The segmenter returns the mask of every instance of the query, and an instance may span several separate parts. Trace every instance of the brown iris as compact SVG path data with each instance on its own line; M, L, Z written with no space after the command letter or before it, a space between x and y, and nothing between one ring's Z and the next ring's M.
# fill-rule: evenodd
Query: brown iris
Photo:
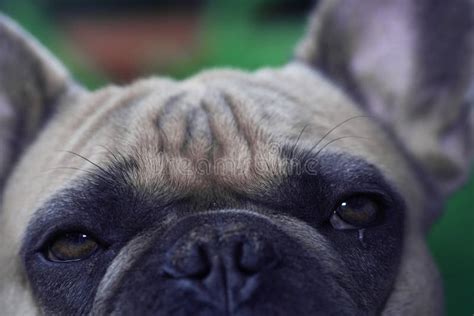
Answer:
M335 211L340 218L345 222L351 225L358 227L364 227L370 224L375 221L380 210L380 206L375 200L369 197L365 196L355 196L344 201L337 207Z
M98 246L97 242L89 236L83 233L66 233L59 236L53 240L50 244L48 248L47 254L47 258L52 261L57 261L61 262L68 261L76 261L84 259L90 256L97 250Z

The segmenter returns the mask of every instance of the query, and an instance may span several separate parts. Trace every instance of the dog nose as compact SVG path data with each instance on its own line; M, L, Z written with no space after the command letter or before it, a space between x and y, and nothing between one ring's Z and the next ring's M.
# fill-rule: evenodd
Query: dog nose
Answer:
M165 277L180 282L186 290L192 289L208 296L208 300L216 303L220 297L229 306L241 303L252 296L253 292L257 289L260 281L260 276L277 265L279 258L272 243L255 233L241 234L229 234L225 236L220 236L216 233L212 234L207 234L207 238L202 238L203 235L194 232L182 237L170 248L166 254L163 270Z
M232 240L213 240L205 242L201 240L174 245L167 253L164 268L164 273L173 278L179 279L184 278L198 280L203 280L210 276L217 269L222 268L227 275L238 276L245 278L259 273L265 269L274 265L277 261L277 257L274 249L271 243L259 238L243 236L237 237L233 236Z

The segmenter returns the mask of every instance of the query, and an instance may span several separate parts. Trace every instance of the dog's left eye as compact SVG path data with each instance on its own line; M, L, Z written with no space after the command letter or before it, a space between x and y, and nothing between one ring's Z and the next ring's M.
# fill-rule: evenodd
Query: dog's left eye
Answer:
M83 233L66 233L57 237L50 242L46 254L47 260L58 262L66 262L83 260L92 255L99 247L98 243L91 237Z
M359 195L344 200L336 207L331 217L330 221L333 227L339 230L364 228L369 226L375 222L379 215L382 208L378 202L373 198L369 196Z

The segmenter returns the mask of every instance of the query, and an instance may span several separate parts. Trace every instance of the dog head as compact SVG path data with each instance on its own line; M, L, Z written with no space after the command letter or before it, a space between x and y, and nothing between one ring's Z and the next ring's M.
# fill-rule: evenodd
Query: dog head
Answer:
M60 63L6 17L0 17L0 183L2 191L0 221L0 307L9 314L156 314L325 314L438 314L443 301L438 273L425 244L426 231L441 209L443 200L462 183L468 173L473 148L471 83L472 75L472 2L465 0L452 5L442 1L325 1L314 15L310 30L299 46L294 60L281 68L265 69L252 73L230 70L210 70L183 81L156 78L141 80L125 87L111 86L91 93L73 81Z

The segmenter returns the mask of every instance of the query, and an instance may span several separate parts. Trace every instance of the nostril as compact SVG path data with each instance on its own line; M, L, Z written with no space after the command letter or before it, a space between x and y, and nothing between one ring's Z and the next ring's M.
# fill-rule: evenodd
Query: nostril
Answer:
M186 250L182 249L175 249L167 254L167 258L163 267L163 275L166 277L176 279L185 278L190 279L201 280L207 277L211 271L211 263L206 249L200 245L193 245L191 248Z
M239 271L247 275L251 275L256 274L264 269L272 267L278 261L278 257L272 245L264 241L246 240L237 244L235 252L236 265Z

